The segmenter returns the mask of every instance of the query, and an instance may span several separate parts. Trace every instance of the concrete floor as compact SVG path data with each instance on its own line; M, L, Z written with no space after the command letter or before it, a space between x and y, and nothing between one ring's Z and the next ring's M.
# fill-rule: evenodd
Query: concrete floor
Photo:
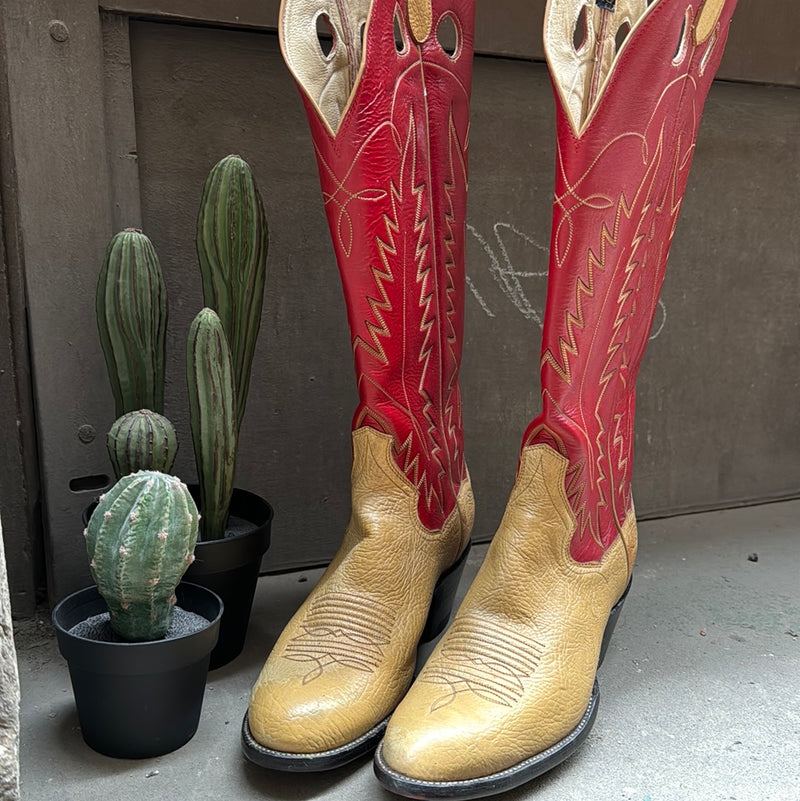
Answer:
M800 500L642 523L640 527L640 555L630 594L600 675L601 705L597 723L581 752L542 779L502 796L503 801L576 801L665 801L733 799L740 801L800 801ZM389 801L394 797L375 783L369 759L328 774L299 776L262 771L244 761L239 752L239 727L251 684L280 629L320 575L315 571L261 579L246 649L238 661L210 675L200 727L191 743L173 754L143 762L114 760L94 753L81 740L67 672L45 620L18 626L22 699L21 773L24 801L150 801L196 799L288 801ZM486 550L475 547L461 591L473 576Z

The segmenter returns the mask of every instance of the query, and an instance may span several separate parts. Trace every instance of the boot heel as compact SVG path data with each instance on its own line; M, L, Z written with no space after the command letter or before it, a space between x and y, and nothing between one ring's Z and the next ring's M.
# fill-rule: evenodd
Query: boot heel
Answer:
M447 626L452 612L455 597L471 547L471 542L468 543L458 561L441 575L435 587L426 624L420 639L420 645L429 642L437 638Z
M609 644L618 620L619 615L631 587L631 581L629 581L626 589L619 601L615 605L610 612L607 624L603 636L598 667L602 665Z

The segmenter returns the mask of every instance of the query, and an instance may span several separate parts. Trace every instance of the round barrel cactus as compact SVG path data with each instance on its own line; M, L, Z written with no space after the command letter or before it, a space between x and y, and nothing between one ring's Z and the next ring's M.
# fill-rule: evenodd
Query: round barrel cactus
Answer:
M117 478L142 470L153 470L165 473L171 472L178 450L177 436L173 425L168 419L148 409L141 409L122 416L115 421L107 435L107 445L110 458Z
M177 584L193 560L199 522L198 510L186 486L177 478L154 471L141 471L124 477L107 493L101 497L85 532L87 549L92 575L109 609L112 629L127 641L145 641L163 638L171 622Z

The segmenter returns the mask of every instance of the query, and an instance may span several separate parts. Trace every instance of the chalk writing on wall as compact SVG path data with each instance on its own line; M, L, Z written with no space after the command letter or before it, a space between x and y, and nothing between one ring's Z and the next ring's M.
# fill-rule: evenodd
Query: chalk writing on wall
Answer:
M486 265L489 274L512 305L523 317L534 322L542 329L544 317L544 303L548 270L549 248L508 222L496 222L493 226L493 237L488 239L469 222L466 227L469 234L477 241L487 260L482 263L473 261L469 266L472 275L467 275L466 282L468 289L479 306L489 318L497 317L497 312L481 293L476 279ZM649 340L657 339L665 329L667 318L667 307L660 298ZM523 270L515 266L509 251L508 242L512 237L517 239L514 250L519 250L522 243L527 264ZM539 299L539 303L532 302L531 295Z

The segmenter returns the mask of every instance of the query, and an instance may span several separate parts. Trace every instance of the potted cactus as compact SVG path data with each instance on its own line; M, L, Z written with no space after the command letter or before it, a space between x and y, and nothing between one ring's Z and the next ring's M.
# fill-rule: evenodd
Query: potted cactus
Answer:
M191 427L199 484L191 487L203 513L201 520L201 535L195 550L196 559L188 570L187 578L217 592L226 604L219 643L212 657L212 669L228 664L243 648L262 558L269 544L272 510L268 503L257 495L233 486L238 432L233 401L234 395L230 353L226 336L219 317L212 309L204 308L195 318L191 326L187 354L187 375Z
M226 664L242 652L262 557L269 545L272 509L263 498L234 486L238 435L245 411L256 342L260 326L266 278L268 227L260 192L247 162L232 154L214 165L205 182L196 225L196 250L201 274L204 305L191 325L187 347L187 379L191 430L198 480L197 495L202 513L200 541L195 551L197 558L187 573L191 580L217 591L227 604L219 644L212 657L212 668ZM256 524L240 526L242 520Z
M218 596L206 588L179 582L192 561L200 517L188 488L177 478L155 471L142 471L122 477L99 501L85 529L87 553L95 585L67 596L54 608L53 617L59 648L68 663L83 739L93 750L119 758L155 757L179 748L193 737L199 722L210 656L217 640L223 605Z
M237 156L227 156L213 168L206 179L198 216L196 244L205 304L190 327L187 350L187 375L191 432L199 483L190 486L202 512L200 533L187 579L216 591L224 600L225 608L218 644L211 658L211 669L227 664L242 651L261 561L269 545L272 508L256 494L234 487L236 448L245 408L264 295L268 234L262 200L248 164ZM158 258L149 239L141 232L129 228L112 238L98 283L97 304L98 325L118 416L108 435L108 452L118 478L139 469L171 471L178 445L174 428L163 415L165 343L167 313L166 292Z

